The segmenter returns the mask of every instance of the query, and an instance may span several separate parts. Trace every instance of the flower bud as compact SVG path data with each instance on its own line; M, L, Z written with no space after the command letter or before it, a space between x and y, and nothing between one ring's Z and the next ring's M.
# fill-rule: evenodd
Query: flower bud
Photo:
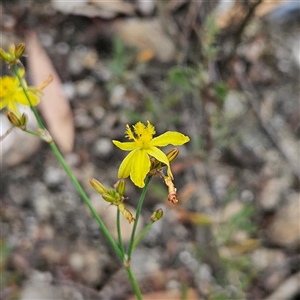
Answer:
M157 221L163 217L163 211L160 207L159 209L155 211L152 215L150 219L151 219L152 222L156 222Z
M10 122L11 123L15 126L17 127L21 126L21 122L19 118L12 112L11 111L7 111L6 113L7 117Z
M10 56L9 55L9 54L5 52L1 47L0 50L0 59L6 61L8 61Z
M24 113L23 113L20 119L21 126L19 127L23 130L25 130L27 125L28 120L28 116Z
M97 180L93 178L94 179L92 179L89 181L91 185L92 185L94 189L102 195L109 192L108 191L98 180Z
M16 59L19 59L23 54L25 50L25 45L24 43L20 43L15 50L15 55Z
M112 195L109 193L103 193L102 196L104 200L113 204L116 202L116 198Z
M173 148L173 149L169 151L166 155L170 163L174 161L178 155L179 154L179 150L177 148Z
M125 180L122 179L118 181L117 184L117 188L116 186L117 191L121 197L122 196L123 196L125 192L126 187L126 183Z

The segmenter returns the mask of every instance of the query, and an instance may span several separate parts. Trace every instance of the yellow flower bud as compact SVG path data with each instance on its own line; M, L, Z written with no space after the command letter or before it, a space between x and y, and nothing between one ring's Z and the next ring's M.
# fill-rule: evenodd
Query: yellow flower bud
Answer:
M179 150L177 148L173 148L173 149L169 151L166 155L170 163L174 161L178 155L179 154Z
M118 192L120 196L123 196L125 192L126 187L126 183L125 180L122 179L118 181L116 185L117 192Z
M104 200L113 204L115 204L116 200L116 198L114 196L109 193L103 193L102 196Z
M21 126L19 127L23 130L25 130L27 125L28 120L28 116L24 113L23 113L20 119Z
M25 45L24 43L20 43L15 50L15 55L16 59L19 59L23 54L25 50Z
M97 180L93 178L94 179L92 179L89 181L91 185L92 185L94 189L102 195L108 193L108 190Z
M0 59L6 61L7 62L8 61L10 56L9 55L9 54L5 52L1 47L0 49Z
M152 215L150 219L151 219L152 222L156 222L157 221L163 217L163 211L160 207L160 209L156 210Z

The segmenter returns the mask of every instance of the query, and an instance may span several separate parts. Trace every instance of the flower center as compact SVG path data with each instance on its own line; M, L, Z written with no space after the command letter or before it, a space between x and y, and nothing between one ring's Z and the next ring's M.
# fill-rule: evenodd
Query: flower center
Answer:
M141 149L145 149L149 148L149 143L152 139L152 138L155 133L155 129L153 125L148 121L147 122L147 126L140 122L136 123L133 127L133 132L130 127L127 124L126 137L131 140L132 140L136 143L137 147Z

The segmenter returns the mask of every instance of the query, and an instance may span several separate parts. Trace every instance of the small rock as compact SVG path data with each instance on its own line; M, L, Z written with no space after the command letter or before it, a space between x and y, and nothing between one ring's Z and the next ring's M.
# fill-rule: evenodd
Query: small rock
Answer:
M75 111L75 119L74 117L75 126L78 128L82 128L86 129L91 128L94 124L94 123L93 119L89 116L87 111L84 109L78 109L76 110Z
M231 120L237 118L243 114L247 108L245 104L245 100L244 100L243 96L235 91L229 91L224 102L224 111L225 117L229 120Z
M138 0L137 3L137 8L141 14L146 15L144 16L148 16L150 15L154 12L155 8L155 1L151 0L143 1L145 0Z
M94 88L95 84L95 82L91 79L82 79L84 80L77 81L75 86L76 90L77 96L82 97L88 97L92 92Z
M122 85L118 85L114 87L111 93L110 99L110 103L113 107L117 107L122 106L123 103L124 105L124 99L126 95L126 88Z
M270 226L267 230L267 234L270 240L274 243L281 246L286 247L295 247L299 246L300 238L299 224L300 216L300 194L292 194L290 198L286 205L281 208L275 216L274 220Z
M255 250L254 251L251 256L252 256L252 259L253 265L256 269L261 270L278 265L285 265L286 260L286 256L282 251L278 250L264 248L260 248Z
M162 253L156 248L148 249L150 248L143 248L139 247L134 250L134 255L132 256L131 263L132 270L135 275L140 277L145 276L152 273L156 271L159 271L161 267L160 265L160 261L162 257Z
M88 79L88 78L76 82L76 90L77 96L82 97L86 97L90 96L94 89L95 83L92 79Z
M288 184L285 179L279 178L271 178L264 186L261 195L260 200L260 204L263 209L268 211L276 209L280 202L283 196L283 192L288 189Z
M62 84L63 93L65 97L69 99L73 99L74 98L76 94L76 90L75 86L73 82L66 82Z
M66 176L63 170L64 169L54 167L50 166L52 167L47 167L43 175L44 180L48 187L56 187L64 183Z
M107 158L111 153L113 149L113 144L111 140L112 139L106 138L99 138L95 143L94 147L94 151L95 155L96 155L101 158Z
M20 300L37 299L64 299L64 297L60 286L59 285L55 285L55 286L51 284L52 278L51 274L47 272L43 273L38 271L33 271L28 280L24 285L23 289L20 296Z

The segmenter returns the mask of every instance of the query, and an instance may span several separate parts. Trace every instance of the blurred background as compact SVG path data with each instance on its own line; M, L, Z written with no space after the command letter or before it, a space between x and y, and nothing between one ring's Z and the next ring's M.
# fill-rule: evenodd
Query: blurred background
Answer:
M151 0L77 1L37 1L7 0L1 2L1 47L6 51L11 44L26 43L26 57L22 58L28 84L38 86L52 73L54 80L45 90L38 109L68 163L88 194L97 211L109 229L116 236L115 217L117 208L109 206L88 184L93 176L110 188L117 180L117 170L125 154L112 145L111 139L124 140L125 125L148 120L156 127L157 135L171 129L189 135L191 142L179 148L181 155L171 164L180 201L176 205L168 203L166 187L158 177L152 180L144 205L138 230L148 224L153 211L161 207L165 214L148 232L133 254L132 266L145 299L300 299L300 247L299 148L300 128L299 124L300 6L298 1L273 0L199 1L178 0L160 1ZM1 299L135 299L126 273L47 144L15 129L1 144ZM128 208L134 213L140 192L128 179L126 195ZM129 241L131 226L124 218L122 226L125 242ZM1 116L1 135L10 127L3 110ZM13 74L1 63L1 76ZM29 128L36 128L34 117L30 116Z

